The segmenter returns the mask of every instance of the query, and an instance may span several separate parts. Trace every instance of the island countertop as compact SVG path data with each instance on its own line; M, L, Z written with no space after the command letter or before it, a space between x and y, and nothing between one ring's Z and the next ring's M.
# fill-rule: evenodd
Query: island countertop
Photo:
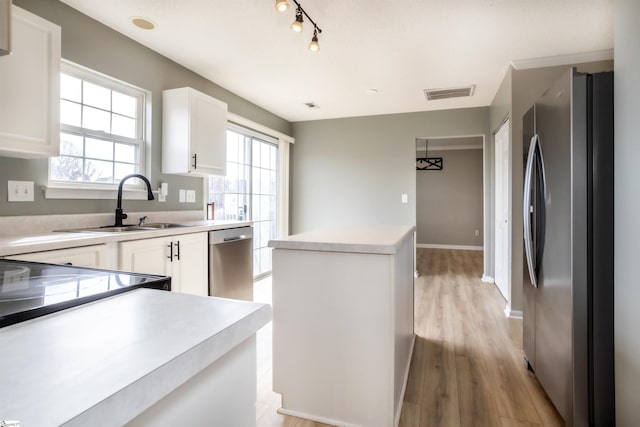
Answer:
M80 426L121 425L132 419L224 355L271 320L271 307L264 304L182 294L146 289L140 289L0 329L0 384L0 419L17 420L24 426L59 425Z
M311 231L293 235L282 239L271 240L268 246L277 249L285 249L308 250L332 252L366 253L377 254L395 254L400 244L415 231L415 226L389 226L387 227L350 228L335 228L324 230Z

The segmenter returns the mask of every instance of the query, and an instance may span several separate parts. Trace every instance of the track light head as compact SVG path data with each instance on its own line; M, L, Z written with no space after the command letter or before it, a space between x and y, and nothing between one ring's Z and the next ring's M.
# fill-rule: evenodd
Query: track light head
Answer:
M317 28L314 28L314 31L312 39L308 47L310 51L314 52L318 52L320 49L319 42L318 44Z
M302 32L303 28L303 16L302 11L299 6L296 11L296 16L295 20L291 25L291 29L296 32Z
M287 0L276 0L275 5L276 10L279 12L283 12L287 10L289 6L289 4Z

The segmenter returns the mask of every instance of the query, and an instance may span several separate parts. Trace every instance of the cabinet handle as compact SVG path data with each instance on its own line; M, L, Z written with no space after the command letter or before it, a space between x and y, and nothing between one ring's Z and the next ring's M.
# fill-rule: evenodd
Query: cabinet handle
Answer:
M171 243L169 243L168 248L170 249L170 253L168 257L168 258L172 263L173 259L173 244Z
M176 257L179 262L180 258L180 241L177 241L175 245L176 245L177 250L176 251Z
M196 153L192 156L193 158L193 168L196 169L197 169L197 153Z

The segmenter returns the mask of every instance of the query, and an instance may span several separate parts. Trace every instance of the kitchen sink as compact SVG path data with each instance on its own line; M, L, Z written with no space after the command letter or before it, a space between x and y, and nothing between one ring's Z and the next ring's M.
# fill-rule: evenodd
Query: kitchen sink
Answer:
M94 227L62 230L54 230L57 232L81 232L104 233L115 233L135 231L146 231L162 229L182 227L189 227L189 225L173 223L147 223L149 224L137 225L109 226Z
M163 229L170 228L185 227L189 227L189 225L173 223L146 223L144 224L139 226L135 226L136 228L141 229Z

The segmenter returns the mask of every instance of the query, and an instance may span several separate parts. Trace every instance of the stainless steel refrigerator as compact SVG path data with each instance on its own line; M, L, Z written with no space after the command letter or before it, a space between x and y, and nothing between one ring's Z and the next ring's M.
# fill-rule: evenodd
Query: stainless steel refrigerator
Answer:
M613 313L613 73L581 74L572 69L546 91L523 117L524 169L524 301L523 344L528 366L534 373L568 426L615 426Z

